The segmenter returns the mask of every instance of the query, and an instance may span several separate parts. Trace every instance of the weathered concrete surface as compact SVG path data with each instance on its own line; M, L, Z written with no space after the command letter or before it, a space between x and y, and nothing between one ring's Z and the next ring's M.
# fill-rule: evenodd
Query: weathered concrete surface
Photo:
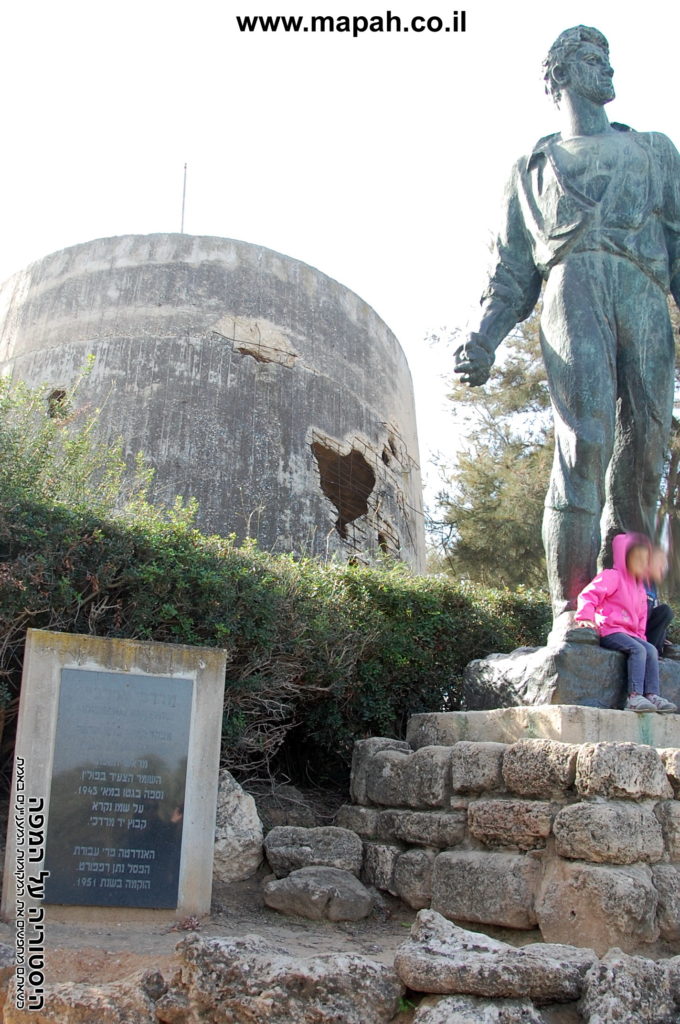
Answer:
M56 390L67 387L93 352L95 367L78 392L78 404L102 408L99 435L109 439L123 435L127 457L143 450L157 471L152 497L171 502L176 494L199 499L199 524L205 531L256 537L263 548L362 558L388 551L420 570L424 564L424 534L418 448L411 380L407 362L396 338L365 301L315 268L265 248L230 239L180 234L152 234L99 239L56 252L20 271L0 287L0 370L33 385L45 383Z
M627 691L626 660L623 654L602 648L598 642L586 643L568 640L544 647L516 649L508 654L495 654L470 662L464 672L464 691L466 706L472 710L483 710L503 706L551 704L556 705L574 704L594 707L622 709ZM661 659L660 666L661 693L680 707L680 663Z
M407 730L407 740L414 749L433 744L452 745L460 741L487 741L511 744L527 738L543 738L578 744L589 742L630 742L664 748L680 748L680 715L638 714L633 712L591 708L577 705L546 705L503 708L486 711L478 711L416 714L410 717Z

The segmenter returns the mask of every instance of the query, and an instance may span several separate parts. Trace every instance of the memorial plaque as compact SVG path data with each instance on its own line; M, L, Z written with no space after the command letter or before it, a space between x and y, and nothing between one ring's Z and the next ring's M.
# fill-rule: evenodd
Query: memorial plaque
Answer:
M74 668L62 668L50 796L49 827L45 865L49 872L45 896L47 903L154 908L177 907L184 813L186 779L194 680L190 678L145 675Z
M5 919L26 924L26 891L29 881L41 910L68 921L87 920L90 906L118 920L141 913L167 920L170 912L182 917L210 912L221 733L227 654L222 650L152 642L29 630L25 649L11 796L11 825L8 829L0 911Z

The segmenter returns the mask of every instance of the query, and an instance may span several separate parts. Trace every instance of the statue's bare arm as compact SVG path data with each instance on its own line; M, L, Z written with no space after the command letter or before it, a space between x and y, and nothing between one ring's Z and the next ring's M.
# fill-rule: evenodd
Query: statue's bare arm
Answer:
M494 246L492 270L481 301L482 312L477 330L470 332L454 354L454 371L460 375L462 382L472 387L483 385L488 379L494 360L495 350L513 327L527 317L535 306L540 293L541 277L534 263L531 240L523 219L519 199L522 160L514 169L505 191L502 226Z

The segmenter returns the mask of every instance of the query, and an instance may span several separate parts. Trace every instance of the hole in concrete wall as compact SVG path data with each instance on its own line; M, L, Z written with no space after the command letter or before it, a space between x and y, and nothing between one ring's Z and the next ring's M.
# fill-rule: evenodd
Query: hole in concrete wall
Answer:
M386 447L384 447L381 457L384 464L389 466L392 460L390 450Z
M66 391L63 389L54 389L47 398L48 414L49 418L63 418L66 414Z
M398 457L398 451L395 440L394 436L390 434L389 441L389 447L394 457Z
M342 539L347 539L347 525L368 512L368 499L375 485L376 477L371 467L361 453L353 449L347 455L343 455L319 442L313 442L311 447L319 468L321 488L325 496L333 503L339 514L335 526Z

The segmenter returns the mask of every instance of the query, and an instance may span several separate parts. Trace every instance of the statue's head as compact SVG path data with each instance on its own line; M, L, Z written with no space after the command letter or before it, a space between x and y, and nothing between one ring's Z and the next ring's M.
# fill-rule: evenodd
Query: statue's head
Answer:
M613 72L609 63L609 47L606 37L596 28L580 25L561 32L551 47L543 64L545 90L559 106L563 90L570 87L595 102L605 104L615 97L612 79Z

